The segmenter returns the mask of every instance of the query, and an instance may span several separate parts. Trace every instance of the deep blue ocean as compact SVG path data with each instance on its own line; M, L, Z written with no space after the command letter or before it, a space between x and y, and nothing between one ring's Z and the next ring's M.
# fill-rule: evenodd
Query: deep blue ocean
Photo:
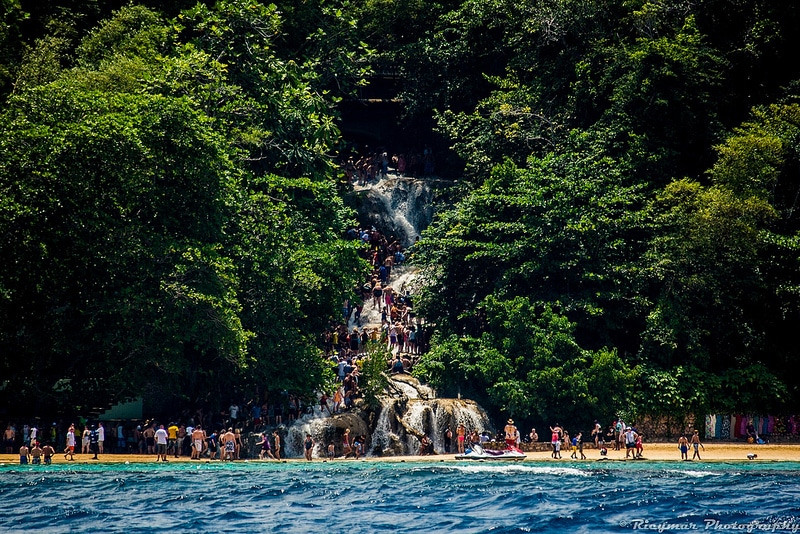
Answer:
M522 532L668 532L690 530L709 532L800 532L800 463L775 462L706 463L692 462L529 462L509 464L490 463L342 461L270 462L140 464L91 464L39 466L0 465L0 532L241 532L341 533Z

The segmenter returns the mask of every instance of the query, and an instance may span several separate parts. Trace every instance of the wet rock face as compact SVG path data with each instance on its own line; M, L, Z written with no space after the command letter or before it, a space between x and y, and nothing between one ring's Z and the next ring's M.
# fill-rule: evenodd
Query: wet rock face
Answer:
M493 431L486 412L475 401L464 399L436 398L435 391L408 374L391 376L389 386L380 400L380 407L371 410L358 399L350 411L332 416L321 413L316 407L313 413L304 415L293 425L288 428L284 440L285 449L290 457L303 457L303 443L306 433L311 434L315 440L314 457L325 457L328 444L333 442L336 456L342 456L342 437L346 428L350 429L351 439L361 435L366 436L365 453L374 456L397 456L418 454L423 435L433 444L435 454L445 454L445 433L448 428L453 432L450 452L454 454L456 443L455 432L458 425L463 424L467 430Z
M368 227L373 226L388 237L393 236L405 247L411 246L420 234L431 222L433 215L433 191L429 181L412 178L401 177L383 179L380 183L356 189L357 200L355 203L360 224Z
M464 424L467 430L492 430L487 414L476 402L465 399L435 398L435 391L408 375L392 376L386 395L381 400L381 408L371 429L371 440L373 449L381 450L383 455L398 455L417 454L421 438L425 435L433 444L433 448L436 453L445 453L445 433L448 428L454 433L451 445L455 448L455 429L460 424Z

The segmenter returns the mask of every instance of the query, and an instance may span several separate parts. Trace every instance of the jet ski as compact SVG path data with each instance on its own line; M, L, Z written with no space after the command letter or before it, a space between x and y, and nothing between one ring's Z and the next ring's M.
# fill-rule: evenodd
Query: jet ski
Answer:
M525 459L526 455L519 449L514 447L503 450L499 450L485 449L478 444L473 444L470 449L467 449L464 454L459 454L454 457L458 460L503 460L520 461Z

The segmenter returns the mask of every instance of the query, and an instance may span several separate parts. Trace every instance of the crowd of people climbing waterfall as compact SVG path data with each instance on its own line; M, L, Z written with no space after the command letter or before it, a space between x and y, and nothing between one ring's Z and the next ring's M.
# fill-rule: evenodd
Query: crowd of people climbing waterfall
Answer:
M281 459L283 441L289 428L303 415L314 413L331 416L350 410L359 395L360 366L370 347L385 355L385 373L410 373L418 357L428 349L429 333L413 312L413 298L409 289L392 287L393 274L405 263L407 250L394 238L374 228L352 228L347 231L347 239L363 240L362 256L373 268L370 277L359 287L354 289L354 298L344 298L340 320L333 320L320 337L320 349L335 368L337 381L333 391L320 391L316 400L284 391L277 394L265 394L257 398L232 400L227 409L215 411L202 406L176 414L167 423L150 420L139 421L93 422L84 416L72 421L61 420L46 426L38 422L24 424L19 432L14 422L8 423L4 438L5 452L14 454L21 448L26 455L46 444L58 451L63 443L65 458L77 454L104 454L113 453L154 454L197 459L238 459L249 456L254 442L260 458ZM367 436L355 436L352 441L345 437L345 456L363 456ZM376 324L365 324L363 312L366 307L381 319ZM162 432L164 443L160 442Z

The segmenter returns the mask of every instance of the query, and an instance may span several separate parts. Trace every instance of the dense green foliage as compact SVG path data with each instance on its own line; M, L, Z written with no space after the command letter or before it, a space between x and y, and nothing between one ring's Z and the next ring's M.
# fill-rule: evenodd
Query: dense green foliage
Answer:
M715 411L788 413L800 400L800 391L791 377L799 358L791 333L800 328L800 244L797 211L800 192L799 7L790 1L492 0L337 0L264 4L251 0L162 3L66 0L46 4L7 0L0 21L0 88L5 103L0 120L0 323L0 403L25 398L44 407L86 405L140 395L197 402L235 390L312 392L326 382L330 367L317 355L316 337L365 270L354 244L340 239L350 217L336 188L337 103L369 80L370 67L399 74L402 119L417 125L435 121L437 132L463 161L464 174L411 256L424 272L425 291L414 300L419 313L438 326L432 349L415 371L446 395L463 394L520 420L585 422L622 413L678 417Z
M469 394L502 411L543 423L564 420L583 425L598 417L652 415L674 417L713 411L788 412L796 405L800 392L789 374L799 360L789 333L799 328L797 226L794 210L800 188L797 160L798 94L792 90L800 73L790 51L798 42L790 21L797 21L798 9L789 3L743 5L726 2L673 3L641 2L464 2L425 41L434 71L456 50L461 62L483 66L485 85L455 77L437 93L439 126L466 162L468 185L462 185L460 199L426 232L414 259L426 269L426 293L419 299L425 315L439 321L439 343L417 372L450 393L470 383ZM765 72L765 63L781 67Z
M235 394L288 390L308 394L326 379L331 370L319 354L315 341L345 294L364 273L355 246L341 238L351 216L336 193L336 168L328 157L339 140L330 97L317 84L318 71L295 63L275 42L283 21L276 8L249 1L230 1L209 7L199 4L169 20L143 6L125 7L90 32L75 46L50 35L35 43L17 70L18 78L3 114L0 146L0 250L4 259L0 272L0 335L4 404L22 398L30 411L102 406L111 401L144 395L152 409L172 403L223 405Z

